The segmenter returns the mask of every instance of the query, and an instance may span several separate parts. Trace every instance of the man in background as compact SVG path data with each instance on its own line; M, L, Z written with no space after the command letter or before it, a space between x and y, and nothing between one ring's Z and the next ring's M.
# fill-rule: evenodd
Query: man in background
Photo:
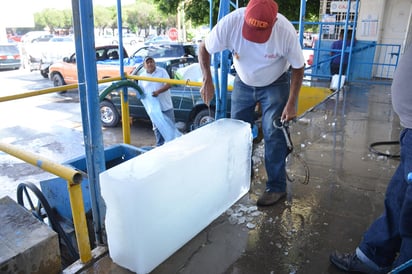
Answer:
M164 115L169 118L174 126L175 120L174 111L170 92L169 90L171 86L167 83L156 82L152 81L139 81L139 85L143 88L144 93L147 95L152 96L157 98L160 104L161 110ZM170 79L169 75L165 69L160 67L157 67L155 61L151 56L146 56L143 62L145 70L140 76L159 78L165 78ZM156 140L156 146L160 146L164 144L165 140L155 123L152 120L153 128Z
M330 64L330 71L331 75L339 74L339 70L341 61L341 50L343 46L344 42L344 30L342 29L339 35L339 39L338 40L333 42L331 48L333 51L329 54L333 57ZM346 74L347 71L348 59L349 54L345 52L344 55L342 65L342 74ZM352 30L348 30L347 35L346 43L345 45L345 49L349 47L350 47L352 35Z

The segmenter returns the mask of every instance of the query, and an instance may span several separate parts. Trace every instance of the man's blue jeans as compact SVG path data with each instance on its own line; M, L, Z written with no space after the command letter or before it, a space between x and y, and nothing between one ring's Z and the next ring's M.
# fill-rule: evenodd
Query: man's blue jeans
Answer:
M242 120L253 125L255 117L255 107L257 102L260 102L262 113L262 128L264 137L265 151L265 166L268 179L266 185L266 191L275 192L286 192L286 177L285 162L287 154L287 147L285 138L281 129L273 127L273 121L280 118L289 96L290 84L290 77L287 71L276 82L264 87L257 87L249 86L243 83L238 76L235 78L233 91L231 97L231 118Z
M412 184L407 184L407 179L408 173L412 172L412 129L404 129L401 133L400 137L401 151L401 157L399 166L391 179L386 191L385 200L385 212L377 219L376 219L365 233L362 241L358 248L366 258L360 258L364 261L370 260L369 263L375 264L379 267L386 267L390 266L397 267L412 258Z

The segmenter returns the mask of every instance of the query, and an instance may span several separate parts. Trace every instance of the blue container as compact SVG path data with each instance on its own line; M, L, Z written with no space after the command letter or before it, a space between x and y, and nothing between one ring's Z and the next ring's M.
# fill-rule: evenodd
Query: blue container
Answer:
M72 214L69 197L67 181L58 177L56 178L49 179L40 182L41 190L51 207L55 209L58 215L72 221ZM125 144L120 144L109 147L104 150L106 170L135 157L151 149L150 147L140 148ZM85 210L86 214L91 208L91 203L89 186L89 182L86 175L84 176L81 185ZM65 162L62 164L65 165L70 166L87 174L86 156L81 156Z

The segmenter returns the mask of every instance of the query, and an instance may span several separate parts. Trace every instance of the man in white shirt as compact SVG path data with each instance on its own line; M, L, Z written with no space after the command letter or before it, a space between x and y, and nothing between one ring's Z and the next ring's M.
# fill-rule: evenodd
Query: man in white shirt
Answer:
M262 113L262 127L264 136L265 152L265 166L268 177L265 191L257 201L257 205L262 206L272 205L286 196L286 159L288 152L287 144L282 130L273 126L273 120L290 121L296 117L298 95L302 84L304 71L304 58L295 28L286 17L278 13L278 4L272 0L251 0L245 8L239 8L222 18L214 27L199 48L199 60L203 75L203 85L201 89L201 94L205 103L209 104L214 95L214 88L210 68L210 58L211 54L227 49L232 52L234 66L237 73L231 97L231 118L242 120L253 124L255 105L260 102Z
M171 86L167 83L156 82L150 81L139 81L139 86L142 87L145 94L151 96L156 97L159 101L162 113L171 120L174 125L175 122L174 111L170 92L169 90ZM159 78L165 78L170 79L169 75L165 69L160 67L157 67L155 61L151 56L146 56L143 62L145 70L140 76ZM164 144L165 140L158 128L152 120L153 128L156 140L156 146L160 146Z

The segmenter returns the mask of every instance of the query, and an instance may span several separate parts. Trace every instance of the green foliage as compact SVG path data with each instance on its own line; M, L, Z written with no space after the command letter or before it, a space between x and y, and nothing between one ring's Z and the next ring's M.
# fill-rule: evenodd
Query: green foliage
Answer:
M146 30L147 34L150 26L159 26L164 29L170 27L174 27L176 23L176 15L170 18L161 14L161 11L158 10L152 0L146 0L144 1L139 1L132 5L125 6L122 10L123 15L124 26L127 26L131 31L136 33L142 30Z
M210 15L209 1L203 0L204 1L194 0L152 0L158 4L161 11L166 14L175 14L180 4L184 3L184 9L186 14L186 18L192 22L195 26L209 24L209 13ZM277 0L279 7L279 12L287 17L290 21L298 21L300 12L300 0ZM306 2L306 18L318 18L320 4L320 0L310 0ZM212 1L213 11L213 24L215 24L217 20L219 8L219 1ZM248 0L237 0L239 7L247 6ZM231 11L235 8L231 5Z
M136 33L142 30L148 30L150 26L157 27L159 34L165 32L167 28L177 26L177 17L178 11L184 11L186 21L190 21L193 26L209 25L210 5L208 0L138 0L133 4L122 6L122 12L123 26L128 27L131 31ZM72 14L71 10L46 9L35 14L35 24L37 29L46 28L52 30L59 28L70 28L72 25ZM95 6L93 10L95 27L103 30L107 28L113 29L117 29L117 7L113 6L109 7ZM277 0L279 7L279 12L286 16L290 21L298 21L300 10L300 0ZM306 5L306 20L318 21L320 0L307 0ZM213 1L212 4L213 13L212 18L214 24L216 23L219 9L219 1ZM248 0L238 0L239 7L247 6ZM230 8L232 11L235 7L231 5Z
M277 0L277 1L279 8L279 12L284 15L291 21L299 21L301 0ZM313 18L313 15L316 15L316 19L319 16L320 2L319 0L314 1L312 0L306 1L306 20L308 20L307 18Z

